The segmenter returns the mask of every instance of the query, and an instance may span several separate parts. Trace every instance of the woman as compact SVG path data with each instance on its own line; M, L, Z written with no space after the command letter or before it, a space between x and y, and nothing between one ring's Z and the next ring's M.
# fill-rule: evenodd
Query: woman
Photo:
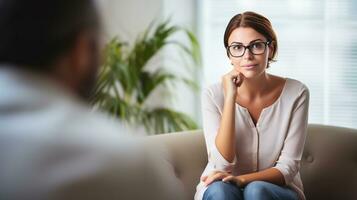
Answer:
M210 86L203 92L202 99L203 125L209 161L203 173L195 195L196 200L220 199L231 200L229 199L244 200L284 199L289 200L304 199L303 188L299 173L299 167L305 141L308 119L309 93L308 88L299 81L288 78L284 78L267 73L267 69L276 56L278 45L276 36L269 20L263 16L253 12L246 12L235 16L230 21L226 29L224 37L224 44L229 58L233 67L231 71L223 76L221 83Z

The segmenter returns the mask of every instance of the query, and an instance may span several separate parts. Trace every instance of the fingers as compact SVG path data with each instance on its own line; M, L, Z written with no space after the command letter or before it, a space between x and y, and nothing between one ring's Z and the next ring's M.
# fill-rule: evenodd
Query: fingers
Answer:
M206 180L208 176L203 176L202 178L201 176L201 181L205 182L205 180Z
M217 180L221 180L227 176L229 176L229 174L220 172L221 173L217 173L213 175L208 177L205 181L206 182L204 182L206 186Z
M226 79L228 81L233 82L233 84L237 86L237 85L240 81L241 77L240 79L240 73L238 71L234 70L231 71L225 75L223 79Z
M245 77L244 76L241 72L238 77L239 77L238 81L236 83L237 88L238 87L242 84Z
M235 177L231 175L228 176L222 179L223 182L231 182L235 180Z
M237 91L237 87L240 86L241 82L242 82L240 74L240 72L236 70L232 70L226 74L222 77L222 81L224 92L224 96L229 98L230 97L234 98L235 99Z
M214 171L210 173L210 175L203 176L201 177L201 181L203 181L203 182L209 177L214 175L218 173L220 173L220 171Z
M235 85L237 87L238 87L242 84L244 79L244 75L242 73L238 73L237 76L235 72L234 75L234 76L232 75L233 78L232 81Z
M241 184L239 180L239 178L238 180L236 176L229 175L231 176L228 176L221 180L224 182L230 183L229 182L234 184L239 187L241 186Z
M233 79L233 82L237 87L238 85L241 81L239 76Z
M232 81L239 76L239 73L237 71L233 70L223 76L222 79L228 81Z

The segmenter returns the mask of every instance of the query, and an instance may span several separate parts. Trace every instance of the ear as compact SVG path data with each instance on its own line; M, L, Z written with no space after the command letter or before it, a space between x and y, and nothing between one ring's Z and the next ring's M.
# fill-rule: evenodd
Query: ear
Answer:
M274 50L275 49L273 45L274 41L273 41L268 45L269 51L268 59L269 58L270 59L272 59Z
M91 71L90 67L93 60L91 58L93 55L92 50L93 52L93 36L89 33L84 32L78 34L73 42L72 47L63 57L60 61L54 72L54 74L57 78L59 80L73 91L77 92L81 86L81 84L86 78Z
M70 60L72 68L71 72L72 71L73 75L75 75L79 78L83 75L85 75L88 70L89 63L91 60L91 36L89 33L83 32L79 34L78 34L73 47L70 54Z

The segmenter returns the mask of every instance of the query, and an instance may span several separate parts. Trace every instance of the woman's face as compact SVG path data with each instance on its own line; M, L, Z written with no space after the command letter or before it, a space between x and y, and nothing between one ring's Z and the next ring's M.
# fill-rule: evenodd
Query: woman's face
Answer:
M246 46L251 45L250 49L257 54L258 53L260 55L255 55L246 47L244 54L240 57L234 57L229 54L229 57L234 68L241 72L246 78L253 78L258 76L265 72L268 63L268 59L271 55L273 51L271 45L266 46L261 42L267 42L267 40L264 36L253 29L249 28L239 27L234 30L231 34L228 39L228 45L233 47L230 47L231 52L235 55L239 55L244 49L242 45Z

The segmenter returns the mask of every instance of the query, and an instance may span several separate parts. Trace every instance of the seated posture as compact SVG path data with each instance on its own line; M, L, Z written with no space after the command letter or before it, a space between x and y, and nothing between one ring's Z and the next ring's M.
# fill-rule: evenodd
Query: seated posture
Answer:
M309 98L309 90L305 85L294 79L277 76L267 73L267 69L274 60L277 50L278 44L276 35L269 20L259 14L252 12L247 12L234 16L229 22L224 35L224 43L227 55L232 65L232 70L222 77L222 82L210 86L203 91L202 98L203 126L208 154L208 163L203 173L195 195L195 200L229 200L233 199L238 200L291 200L304 199L303 187L299 172L299 166L303 151L307 130Z
M93 111L86 103L95 80L99 57L98 42L100 27L95 5L93 0L0 0L0 195L0 199L13 200L36 200L59 199L63 200L118 199L182 199L181 185L167 161L156 153L163 150L147 149L142 141L125 135L125 130L122 125L110 120L103 114Z

